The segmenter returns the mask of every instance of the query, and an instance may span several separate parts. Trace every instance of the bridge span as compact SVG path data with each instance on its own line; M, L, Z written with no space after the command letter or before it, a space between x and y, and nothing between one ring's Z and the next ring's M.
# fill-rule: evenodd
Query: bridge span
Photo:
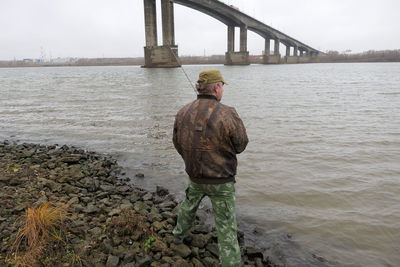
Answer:
M255 32L265 39L265 47L263 57L263 64L300 63L314 62L318 55L321 52L251 17L235 8L217 0L161 0L162 24L162 45L158 45L157 31L156 0L144 0L145 25L146 45L144 48L145 58L145 63L144 67L176 67L180 66L178 58L178 47L175 43L174 22L174 3L189 7L206 14L218 20L227 25L227 51L225 54L225 65L249 65L249 53L247 49L247 30ZM240 28L240 46L237 52L235 49L235 29ZM286 45L286 55L281 58L280 49L280 43ZM271 53L271 39L274 43L273 53Z

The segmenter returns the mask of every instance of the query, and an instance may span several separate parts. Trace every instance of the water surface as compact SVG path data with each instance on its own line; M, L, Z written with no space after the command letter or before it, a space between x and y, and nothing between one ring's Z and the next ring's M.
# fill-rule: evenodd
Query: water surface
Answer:
M254 227L264 235L250 236L250 240L265 245L275 244L283 248L290 264L297 266L335 265L340 266L400 266L400 63L369 63L365 64L337 64L255 65L244 67L212 66L220 69L230 84L225 87L224 104L235 106L247 128L250 142L246 151L240 155L237 182L237 204L241 227L251 232ZM141 172L145 174L144 180L133 177L134 182L153 190L156 184L164 185L181 196L187 182L182 160L174 150L171 140L174 116L180 107L193 99L195 95L188 82L180 69L144 69L136 67L61 67L57 68L34 68L0 69L0 138L31 142L72 144L117 156L130 174ZM184 66L187 72L194 82L199 71L211 66ZM328 262L320 263L313 254L325 258Z

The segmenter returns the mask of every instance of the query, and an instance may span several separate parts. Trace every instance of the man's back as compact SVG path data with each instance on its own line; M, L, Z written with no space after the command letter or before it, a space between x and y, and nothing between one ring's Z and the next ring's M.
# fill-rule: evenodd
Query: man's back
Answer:
M242 152L245 148L248 142L246 131L242 122L234 108L224 105L217 101L215 97L211 95L199 95L198 99L182 108L177 114L174 127L174 135L173 140L175 147L184 159L187 172L192 181L199 183L219 184L233 181L236 174L237 163L236 154Z

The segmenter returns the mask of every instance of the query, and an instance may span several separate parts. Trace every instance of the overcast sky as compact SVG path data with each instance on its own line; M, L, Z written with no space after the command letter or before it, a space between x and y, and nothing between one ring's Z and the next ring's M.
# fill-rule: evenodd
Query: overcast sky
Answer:
M143 47L145 43L143 0L0 0L0 60L7 60L27 58L39 58L43 54L47 57L132 57L143 56ZM322 51L332 50L360 52L370 50L400 49L400 0L223 0L228 4L237 6L240 10L306 44ZM201 55L224 54L226 50L227 27L215 19L189 8L175 4L175 21L176 41L179 46L179 55ZM264 46L263 38L249 31L248 36L248 49L251 54L261 54ZM159 41L162 40L160 22L159 24ZM160 6L160 0L156 3Z

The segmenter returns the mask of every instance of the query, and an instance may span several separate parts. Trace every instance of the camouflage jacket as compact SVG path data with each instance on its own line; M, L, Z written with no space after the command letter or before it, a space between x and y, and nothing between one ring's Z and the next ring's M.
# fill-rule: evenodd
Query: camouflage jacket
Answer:
M246 131L242 121L239 117L234 108L221 104L213 95L199 95L197 99L183 107L176 115L173 133L173 142L176 149L183 159L185 163L186 171L192 181L196 183L205 184L220 184L236 180L235 179L237 164L236 154L243 152L248 142Z

